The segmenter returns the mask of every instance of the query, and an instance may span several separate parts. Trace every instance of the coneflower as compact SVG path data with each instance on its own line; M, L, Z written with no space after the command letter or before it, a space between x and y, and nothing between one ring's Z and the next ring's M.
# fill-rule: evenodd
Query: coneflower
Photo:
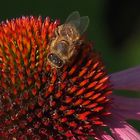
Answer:
M65 65L60 69L51 66L47 59L50 41L53 37L55 30L59 26L59 21L57 20L53 22L48 17L44 20L40 17L29 17L23 17L0 23L0 104L0 139L8 140L24 140L28 139L39 140L85 140L91 137L98 139L108 140L116 138L119 140L140 140L140 134L123 120L132 118L136 119L140 119L140 110L131 104L127 106L126 101L139 105L139 99L125 99L123 96L123 102L121 97L112 95L112 88L121 88L121 86L117 85L115 79L115 75L111 75L112 77L110 81L103 64L99 56L92 47L91 42L85 42L81 48L74 62L70 65ZM109 128L112 132L112 137L104 131L104 128ZM124 114L119 113L123 111L122 104L124 108ZM137 117L134 117L134 113L137 113ZM123 85L127 85L125 81Z

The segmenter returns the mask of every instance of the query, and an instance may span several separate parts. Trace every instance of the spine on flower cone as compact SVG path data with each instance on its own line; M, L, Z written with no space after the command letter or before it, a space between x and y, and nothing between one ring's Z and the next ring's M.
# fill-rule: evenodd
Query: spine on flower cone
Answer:
M90 136L94 136L96 127L100 126L104 126L103 118L109 115L110 100L108 99L108 95L112 93L109 82L109 78L106 74L104 67L97 53L91 49L93 44L89 43L85 43L83 49L81 49L76 59L71 66L64 66L62 70L57 70L51 67L46 58L49 47L49 41L52 37L55 29L59 25L59 21L51 22L49 17L42 21L41 17L37 18L33 17L23 17L21 18L15 19L1 23L0 26L0 93L0 138L7 139L43 139L45 138L49 140L62 139L86 139Z

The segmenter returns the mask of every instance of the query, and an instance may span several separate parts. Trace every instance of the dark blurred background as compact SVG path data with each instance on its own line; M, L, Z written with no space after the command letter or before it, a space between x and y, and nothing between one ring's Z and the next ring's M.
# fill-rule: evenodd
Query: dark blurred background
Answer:
M88 15L90 19L90 24L88 30L88 39L95 41L95 47L102 55L105 64L109 73L126 69L133 66L140 65L140 1L138 0L129 1L125 0L69 0L28 0L6 0L0 2L0 21L13 18L19 17L23 15L33 15L37 16L41 15L43 17L49 16L54 19L60 18L63 23L66 18L71 12L76 10L80 12L81 15ZM131 121L131 125L132 124L140 130L140 122ZM124 93L125 92L118 92L124 94L129 94L128 92ZM136 92L135 95L140 97Z

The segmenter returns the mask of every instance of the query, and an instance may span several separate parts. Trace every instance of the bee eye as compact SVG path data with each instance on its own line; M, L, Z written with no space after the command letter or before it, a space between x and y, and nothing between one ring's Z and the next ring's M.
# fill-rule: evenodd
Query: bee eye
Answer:
M56 45L57 52L58 51L62 53L62 54L66 54L68 51L68 46L64 43L62 42Z
M50 61L55 65L60 68L61 67L63 66L63 62L56 54L52 53L51 52L48 56L48 60Z

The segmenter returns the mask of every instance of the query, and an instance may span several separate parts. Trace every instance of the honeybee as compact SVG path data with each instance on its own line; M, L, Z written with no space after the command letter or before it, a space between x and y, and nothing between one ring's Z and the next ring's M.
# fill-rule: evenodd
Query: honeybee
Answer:
M81 35L85 32L87 28L89 23L89 19L88 16L86 16L80 17L80 15L78 11L75 11L71 13L66 20L65 23L57 27L54 34L54 38L50 41L49 52L47 56L47 59L48 61L51 65L52 66L56 68L61 68L65 65L63 64L68 64L68 65L72 63L74 59L78 52L79 48L83 41L81 38Z

